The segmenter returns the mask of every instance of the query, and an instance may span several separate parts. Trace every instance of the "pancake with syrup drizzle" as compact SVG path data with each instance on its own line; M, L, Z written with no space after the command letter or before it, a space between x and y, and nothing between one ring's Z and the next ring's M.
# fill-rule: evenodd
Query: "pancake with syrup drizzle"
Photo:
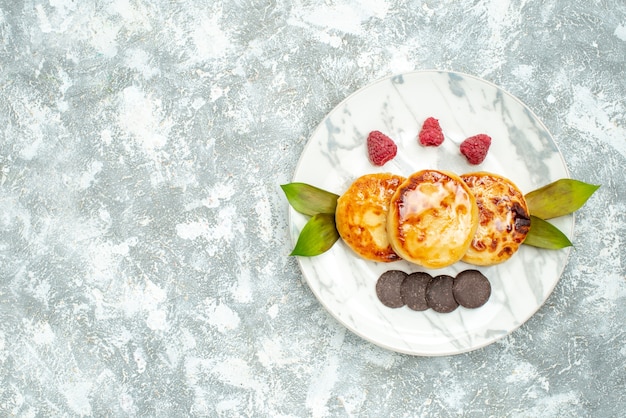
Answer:
M390 262L400 260L390 245L386 228L387 224L387 216L390 198L395 192L398 186L404 181L404 177L388 173L377 173L364 175L355 180L344 194L338 199L335 216L337 230L343 240L355 253L368 260L383 262Z
M463 180L454 173L438 170L421 170L409 176L397 189L391 199L387 219L387 231L391 247L401 258L424 267L433 269L446 267L460 260L468 249L478 227L478 209L473 195Z
M479 224L475 235L468 250L461 260L474 265L485 266L497 264L507 260L519 249L530 229L530 216L524 196L515 184L508 179L496 174L485 172L476 172L462 175L461 177L468 186L475 197L479 212Z

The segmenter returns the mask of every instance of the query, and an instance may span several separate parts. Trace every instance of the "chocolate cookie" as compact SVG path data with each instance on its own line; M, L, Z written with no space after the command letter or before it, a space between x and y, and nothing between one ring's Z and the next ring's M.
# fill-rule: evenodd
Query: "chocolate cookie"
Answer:
M380 301L386 306L392 308L398 308L404 306L404 303L401 294L401 287L403 282L407 276L407 273L397 270L390 270L383 273L379 278L376 284L376 293Z
M485 304L489 298L491 293L491 288L489 280L480 272L477 270L466 270L459 273L454 280L452 287L453 295L458 304L467 308L477 308Z
M448 313L454 311L459 305L455 299L452 290L454 279L452 276L446 275L440 275L434 277L428 284L426 288L426 301L429 307L433 309L434 311L442 313Z
M430 274L423 272L416 272L408 275L403 282L401 286L401 294L403 302L411 309L417 311L423 311L429 308L426 299L426 289L432 278Z

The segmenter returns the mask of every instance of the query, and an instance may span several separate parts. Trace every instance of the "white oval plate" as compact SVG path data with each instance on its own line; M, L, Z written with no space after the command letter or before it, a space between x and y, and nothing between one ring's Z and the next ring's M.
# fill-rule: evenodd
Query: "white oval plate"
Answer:
M469 75L440 71L416 71L382 79L353 93L329 113L314 132L305 148L295 171L294 181L305 182L341 195L357 177L367 173L390 172L406 176L421 169L430 168L449 170L459 174L481 170L497 173L509 178L525 193L568 175L564 160L544 125L523 103L497 86ZM522 325L540 308L552 292L567 262L569 249L555 251L538 249L524 245L509 261L496 266L477 268L491 280L492 292L490 300L479 309L457 308L453 313L441 314L433 311L415 312L406 307L395 309L384 307L377 298L374 287L380 274L391 269L454 275L462 270L476 267L460 262L444 269L427 270L407 262L377 263L360 259L340 239L330 250L320 256L298 258L305 279L318 300L332 316L357 335L377 345L397 352L426 356L459 354L485 346L507 335ZM398 146L397 157L382 167L372 166L367 157L366 138L371 130L379 130L393 138ZM459 152L459 145L466 137L485 132L493 138L487 159L479 166L471 166ZM423 122L429 116L438 118L446 139L440 147L422 147L416 139ZM308 218L290 209L290 233L294 243ZM573 236L573 215L552 221L568 236Z

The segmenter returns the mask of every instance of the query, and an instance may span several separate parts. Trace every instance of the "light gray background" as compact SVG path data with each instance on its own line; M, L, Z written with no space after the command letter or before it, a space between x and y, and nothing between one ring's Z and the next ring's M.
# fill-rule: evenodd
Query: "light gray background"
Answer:
M626 6L622 0L431 1L355 0L180 2L165 0L142 1L0 0L0 416L285 416L512 416L621 416L626 406L626 275L624 266L626 225ZM545 306L514 334L484 349L454 357L422 358L387 352L349 333L326 313L310 292L293 258L287 228L287 204L278 186L290 180L306 140L319 121L346 96L380 77L417 68L463 71L498 84L525 102L551 130L573 177L603 186L576 216L575 245L563 277Z

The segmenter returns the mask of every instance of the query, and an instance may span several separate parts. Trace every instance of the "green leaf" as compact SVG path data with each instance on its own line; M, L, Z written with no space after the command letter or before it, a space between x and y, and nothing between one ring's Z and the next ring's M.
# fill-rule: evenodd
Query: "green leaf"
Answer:
M549 219L565 215L574 212L584 205L584 204L600 186L594 185L571 179L561 179L528 193L525 197L529 210L530 214L542 219Z
M559 230L556 226L538 217L531 215L531 226L523 244L546 249L552 249L556 250L571 246L573 245L564 233Z
M339 196L311 185L304 183L295 183L286 184L281 186L291 206L297 211L306 215L315 215L319 213L334 214Z
M315 256L323 253L332 247L334 243L338 240L339 236L335 223L335 214L319 213L310 218L300 233L295 247L290 255L295 256Z

